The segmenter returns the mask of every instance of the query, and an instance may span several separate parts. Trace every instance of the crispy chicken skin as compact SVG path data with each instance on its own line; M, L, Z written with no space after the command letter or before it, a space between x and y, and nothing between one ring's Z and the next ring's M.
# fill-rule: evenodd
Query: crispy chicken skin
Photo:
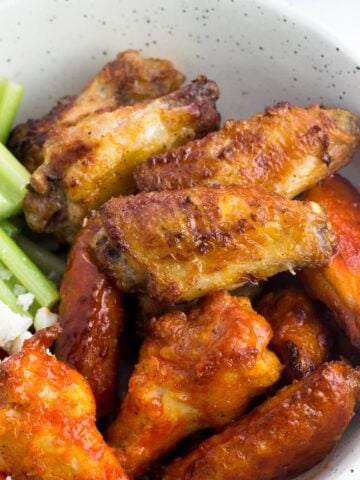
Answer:
M53 480L59 479L66 480L113 480L127 479L112 449L107 446L95 425L95 403L89 386L81 375L52 356L46 353L46 348L50 346L59 332L59 325L42 330L26 342L21 352L8 358L0 364L0 470L16 479Z
M360 349L360 194L350 182L339 175L335 176L306 193L304 199L318 202L327 213L337 238L338 246L338 252L332 259L329 265L320 269L305 270L301 275L303 283L310 295L326 304L329 309L334 313L340 326L344 329L354 346Z
M107 438L111 446L116 447L121 464L131 478L143 472L148 464L170 449L182 438L198 430L208 427L219 427L227 424L244 411L250 400L278 380L281 370L281 365L278 359L267 347L272 335L271 328L264 318L254 312L248 299L244 297L233 297L224 291L208 295L188 312L172 311L153 321L150 334L142 346L138 363L129 383L129 391L124 400L118 417L110 428Z
M51 128L74 124L82 118L91 113L101 110L111 110L121 105L129 105L149 99L165 95L179 88L184 80L184 76L174 68L171 62L165 60L141 57L139 52L135 50L128 50L119 54L115 60L105 65L100 71L89 83L79 95L69 96L60 99L55 107L45 116L36 120L31 119L15 128L10 137L8 145L18 159L23 162L27 169L31 172L35 171L38 166L42 164L44 159L43 150L44 143L51 135Z
M292 198L345 165L351 160L360 138L360 131L356 123L357 118L348 111L337 109L324 109L316 105L306 108L293 106L288 103L280 103L271 108L267 108L264 114L257 114L249 120L228 121L220 131L213 133L202 139L159 156L153 157L136 169L135 176L138 189L144 191L188 188L197 185L231 184L236 183L248 186L260 185L269 190Z
M160 98L131 106L118 108L109 112L98 112L86 117L75 125L67 128L57 128L44 146L45 162L33 173L24 203L25 216L30 227L35 231L56 233L60 238L70 239L79 228L84 217L93 209L97 208L112 196L131 193L134 189L133 171L135 166L147 159L151 155L164 152L216 128L219 123L219 116L215 106L219 91L217 85L203 77L199 77L188 86Z
M284 372L287 380L301 379L314 371L323 363L329 360L334 340L331 332L320 319L320 315L316 307L305 293L299 289L288 288L275 292L271 292L261 299L255 310L265 317L270 324L274 333L270 346L286 367Z
M317 204L292 201L258 188L247 188L237 186L197 187L193 189L143 193L133 196L114 198L107 202L99 211L102 227L91 243L100 266L114 278L122 291L145 291L155 300L173 303L179 303L197 298L209 292L221 289L234 289L250 280L266 278L280 271L308 266L325 265L329 262L334 248L334 237L323 212Z
M291 478L309 469L322 460L341 436L353 416L359 390L359 372L342 362L325 364L313 374L281 390L247 415L221 433L204 442L186 457L177 460L165 470L162 480L283 480Z
M101 273L88 252L88 243L97 229L96 221L91 218L83 229L78 234L72 246L68 259L67 267L62 282L60 292L59 321L62 327L62 331L57 340L55 351L57 358L72 366L85 377L91 388L95 398L98 417L112 413L117 397L117 384L120 353L119 340L124 321L124 313L121 294L107 277Z

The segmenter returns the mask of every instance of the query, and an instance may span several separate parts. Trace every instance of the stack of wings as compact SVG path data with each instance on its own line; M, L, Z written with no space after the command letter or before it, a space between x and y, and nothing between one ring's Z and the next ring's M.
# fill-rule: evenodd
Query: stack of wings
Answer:
M360 393L360 370L338 352L337 337L346 334L355 348L360 348L360 193L336 172L350 162L360 141L357 118L348 111L314 105L306 108L282 102L247 120L228 120L220 129L216 101L220 93L216 83L201 75L184 87L184 76L167 60L143 59L137 51L127 51L105 66L79 95L62 98L54 109L40 120L30 120L13 131L8 145L32 174L24 204L26 220L33 231L51 233L72 246L61 287L58 326L39 332L16 354L0 364L0 472L16 479L136 479L143 475L162 480L264 480L291 479L322 461L344 432L356 410ZM121 401L117 398L118 376L127 376L130 352L137 359ZM144 338L138 352L132 337L136 329ZM55 340L55 356L49 356L45 349Z

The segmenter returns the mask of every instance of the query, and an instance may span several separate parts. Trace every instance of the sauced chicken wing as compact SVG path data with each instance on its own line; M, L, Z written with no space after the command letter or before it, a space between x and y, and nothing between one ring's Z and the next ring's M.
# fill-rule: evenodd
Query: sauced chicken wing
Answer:
M177 460L167 468L162 480L260 480L289 479L309 469L322 460L341 436L353 416L359 392L359 372L342 362L334 362L323 366L310 376L282 389L278 393L221 433L204 442L186 457Z
M138 188L144 191L185 188L197 185L231 184L236 183L248 186L260 185L279 194L292 198L348 163L352 157L360 138L360 131L356 124L356 117L347 111L338 109L324 109L315 104L309 108L296 107L286 103L281 103L265 110L265 114L259 114L248 120L228 121L221 130L185 146L156 157L151 158L135 170L135 177Z
M134 167L154 154L163 152L171 148L182 144L217 127L219 122L219 116L215 107L215 102L218 97L218 86L204 77L198 77L191 84L164 97L127 107L121 107L110 112L99 112L88 116L73 126L57 129L43 147L45 162L33 173L24 203L24 208L27 221L31 228L39 232L55 232L61 238L69 239L78 230L85 215L92 209L96 209L112 196L131 193L134 189L133 173Z
M68 480L118 480L127 478L111 448L107 446L95 426L95 403L89 386L81 375L52 356L46 353L46 349L54 340L59 331L58 325L42 330L26 342L21 352L0 363L0 471L19 479L53 480L57 479Z
M338 323L346 332L354 346L360 349L360 194L349 181L337 175L304 194L304 198L318 202L327 213L337 238L338 244L338 250L328 266L318 269L305 270L301 275L305 287L311 295L325 303L336 316Z
M275 355L267 349L272 333L269 324L252 310L249 300L244 297L231 297L227 292L217 292L204 298L188 312L172 311L152 322L152 330L141 348L139 361L129 383L129 391L124 400L118 417L110 428L107 438L112 446L116 447L121 464L131 478L145 470L149 463L171 448L182 438L197 430L210 426L217 427L227 424L242 412L253 397L278 380L281 370L280 362Z
M300 379L309 374L330 358L331 349L333 345L333 338L331 333L321 320L319 312L305 293L298 289L289 288L276 292L271 292L264 297L257 306L256 310L267 319L273 329L274 335L271 341L270 346L286 366L285 373L288 380Z
M193 189L143 193L137 195L112 199L101 208L99 215L102 227L91 243L99 263L117 282L122 291L145 291L152 297L160 301L181 303L220 289L233 289L246 283L249 279L269 277L280 271L306 266L326 265L330 259L334 246L334 239L326 217L318 205L289 200L261 189L235 186L219 187L197 187Z
M95 220L90 218L86 226L80 231L73 244L69 256L66 270L62 282L60 292L59 321L62 327L62 332L56 342L56 357L72 366L86 378L93 392L97 407L97 415L101 416L112 412L116 400L119 359L119 337L123 326L124 316L121 294L105 275L101 273L88 252L88 243L97 228Z
M164 95L180 87L184 80L184 76L173 67L172 63L166 60L149 58L145 59L141 57L139 52L134 50L128 50L119 54L115 60L105 65L101 70L90 82L78 96L68 96L60 99L55 107L45 116L36 120L30 120L16 127L10 137L8 145L18 159L23 162L27 169L31 172L35 171L37 167L43 163L44 157L43 147L45 142L51 135L51 129L67 125L72 125L89 114L101 110L111 110L121 105L128 105Z

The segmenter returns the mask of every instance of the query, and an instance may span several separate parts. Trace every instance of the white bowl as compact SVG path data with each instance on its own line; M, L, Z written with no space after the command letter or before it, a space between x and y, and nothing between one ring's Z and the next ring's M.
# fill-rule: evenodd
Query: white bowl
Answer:
M60 96L77 92L98 69L119 51L128 48L141 48L145 54L172 59L178 67L186 73L189 79L199 73L204 73L219 83L221 90L220 109L224 118L249 116L269 105L281 100L307 105L314 101L330 106L341 106L360 114L360 61L321 27L279 1L233 0L103 0L0 0L0 74L13 79L25 86L26 92L18 120L39 116L48 110ZM349 480L360 476L360 459L357 453L357 445L360 440L360 418L356 417L331 455L318 467L300 478L304 479ZM347 175L360 187L360 173L355 161L347 170Z

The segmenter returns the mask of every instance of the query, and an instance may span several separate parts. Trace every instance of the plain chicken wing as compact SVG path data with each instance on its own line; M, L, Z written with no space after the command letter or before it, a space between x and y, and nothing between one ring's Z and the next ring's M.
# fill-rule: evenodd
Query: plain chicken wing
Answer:
M310 295L326 304L335 315L340 327L345 330L354 346L360 349L360 194L350 182L338 175L337 175L304 194L304 199L318 202L326 211L335 233L337 237L338 247L337 253L332 259L329 265L320 269L306 270L300 275L304 285Z
M221 130L187 145L150 159L135 170L135 177L138 189L144 191L186 188L198 185L230 184L234 183L250 186L260 185L269 190L292 198L345 165L350 161L360 140L360 131L356 123L357 118L348 111L337 109L323 109L317 105L307 108L293 106L288 103L281 103L271 108L267 108L264 114L259 114L248 120L228 121Z
M323 365L310 376L283 389L223 432L202 443L189 455L176 461L165 470L162 480L283 480L289 479L309 469L323 459L341 436L352 418L359 393L360 373L341 361Z
M329 262L334 248L334 238L323 211L317 204L292 201L258 188L244 188L237 186L217 187L197 187L193 189L143 193L137 195L112 199L101 208L99 214L102 227L91 243L100 265L112 276L123 291L145 291L158 301L182 303L219 289L233 289L251 280L266 278L280 271L308 266L325 265Z
M3 361L0 366L0 470L16 479L57 480L126 480L126 477L112 449L107 446L95 425L95 402L89 386L81 375L58 360L46 351L59 332L60 326L56 325L48 329L43 329L25 343L22 351Z
M276 292L271 292L262 298L256 309L259 313L265 317L270 324L274 333L270 346L279 357L286 367L285 372L287 380L301 379L314 371L323 363L330 359L331 350L334 343L333 335L321 320L319 311L305 293L298 289L292 288L287 288Z
M125 470L131 478L143 472L151 462L170 449L181 439L193 432L208 427L219 427L227 424L244 411L250 400L278 380L281 372L281 364L275 355L266 348L273 334L269 324L252 310L249 300L244 297L233 297L225 292L217 292L204 298L188 312L172 311L153 321L150 334L142 346L138 363L129 383L129 391L124 400L118 417L110 428L107 439L112 446L117 448L119 459Z
M45 116L36 120L31 119L15 128L10 137L8 145L18 159L32 172L44 162L44 144L51 135L51 130L62 125L72 125L85 116L99 110L111 110L121 105L128 105L164 95L180 87L184 80L184 76L174 68L171 62L165 60L141 57L139 52L134 50L128 50L119 54L115 60L105 65L101 70L90 82L78 96L68 96L60 99L55 107Z
M123 299L120 292L104 274L100 272L88 251L88 243L97 229L96 221L91 217L86 226L80 231L73 244L68 258L67 267L62 280L60 292L59 321L62 327L62 331L56 341L56 357L72 366L85 377L91 388L95 398L98 417L112 413L117 396L118 384L118 373L120 353L119 340L124 321Z
M31 176L29 190L24 201L25 216L30 227L35 231L56 233L60 239L70 240L81 225L83 219L92 209L96 209L112 196L131 193L134 189L133 171L136 166L155 153L160 153L184 143L217 127L219 122L219 116L215 107L215 102L218 97L218 86L204 77L199 77L188 86L160 98L131 106L118 108L109 112L100 112L87 116L72 127L58 127L44 146L44 162Z

